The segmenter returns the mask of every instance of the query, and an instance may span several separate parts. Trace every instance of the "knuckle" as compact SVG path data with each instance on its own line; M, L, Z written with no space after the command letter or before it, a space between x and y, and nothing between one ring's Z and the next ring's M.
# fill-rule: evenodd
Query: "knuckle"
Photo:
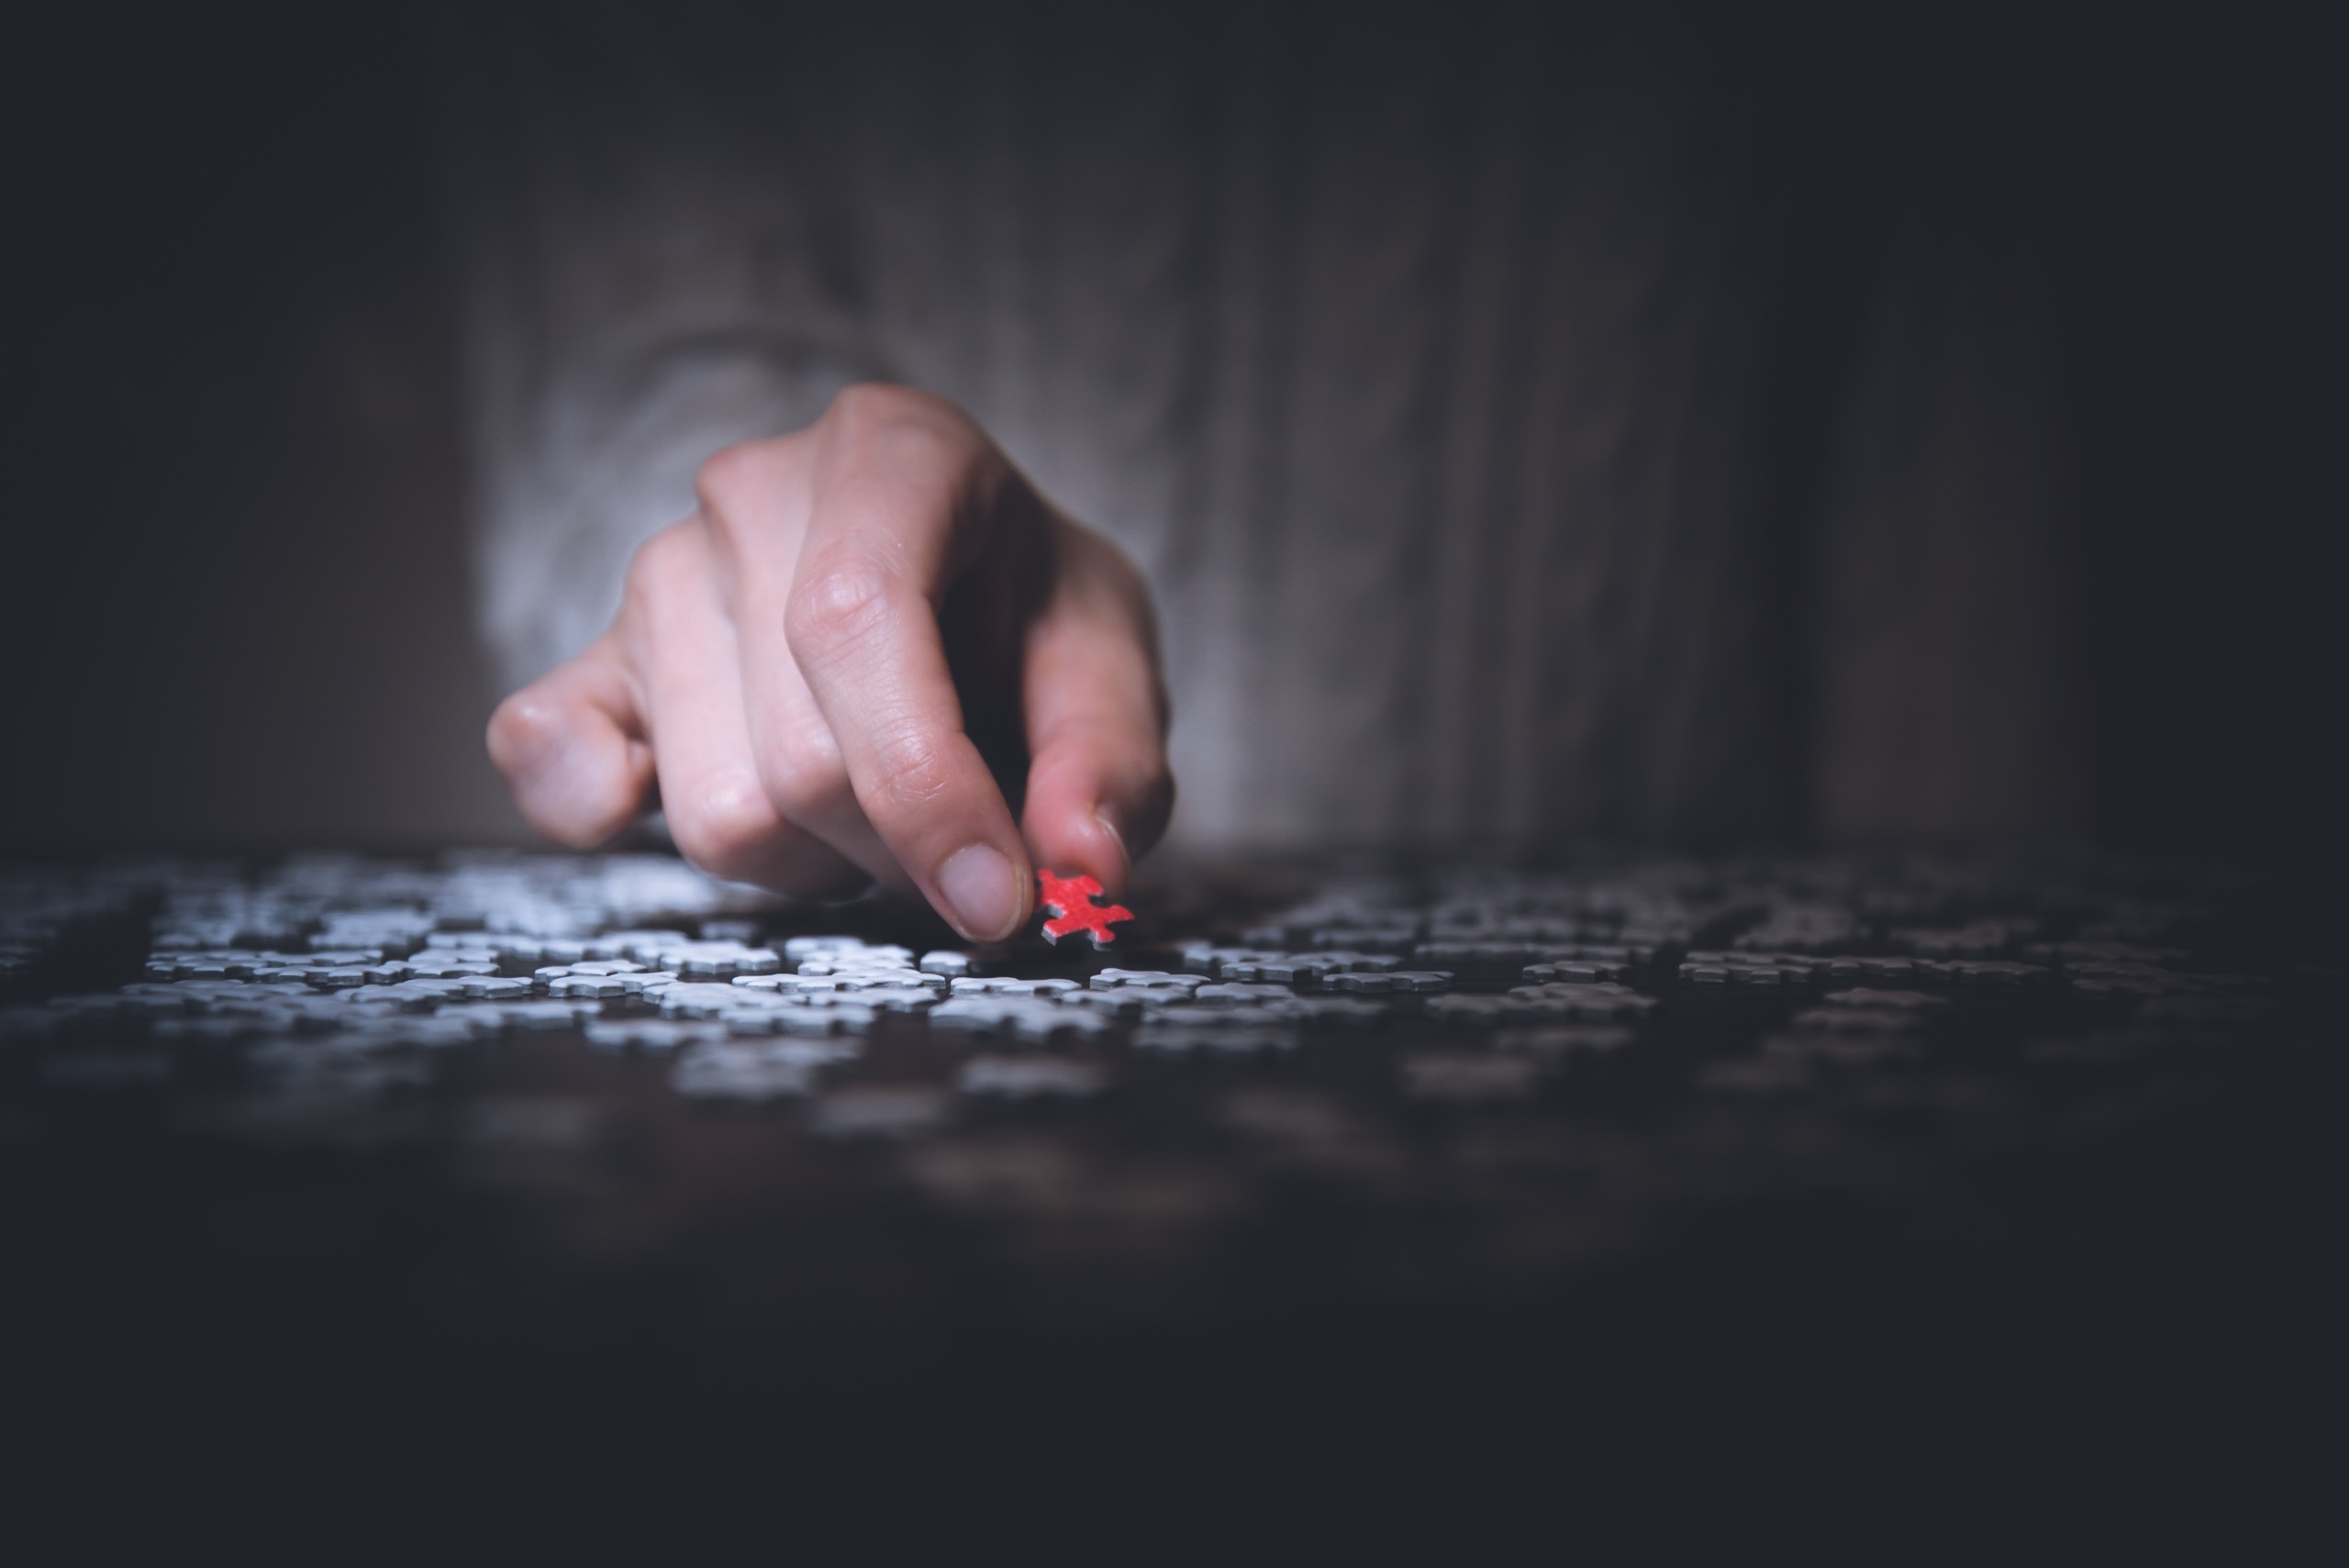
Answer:
M875 561L852 556L829 562L794 585L785 612L785 637L795 654L804 662L820 663L860 642L887 621L890 612L891 585L888 573Z
M491 759L507 783L524 819L539 833L573 849L591 849L609 840L641 806L649 778L633 750L615 737L608 747L600 743L592 725L581 726L573 711L528 689L507 699L493 715L487 734Z
M624 577L622 615L640 617L653 601L664 596L688 567L692 542L686 535L689 523L679 523L663 528L646 539L631 557Z
M788 449L786 439L768 439L734 444L712 454L698 467L694 486L702 513L722 528L730 531L766 513L765 504L776 490Z
M794 738L774 750L762 769L767 793L785 818L807 826L831 814L850 794L848 776L836 748L826 736L819 743L810 738Z
M783 824L757 782L744 777L706 784L666 806L670 831L684 857L708 873L734 880L747 880L772 845Z
M827 417L841 427L853 429L881 427L908 421L932 420L943 416L960 417L960 409L944 398L909 387L885 383L866 382L846 385L836 395L827 412Z
M1061 571L1095 591L1135 628L1137 639L1154 648L1154 621L1147 581L1137 563L1119 543L1097 528L1062 515L1056 517L1057 562Z
M561 709L535 687L527 687L507 696L494 712L488 725L487 742L493 763L509 778L530 772L543 756L562 739L566 727Z
M828 436L852 450L912 443L938 453L969 458L992 448L974 420L958 406L946 398L918 389L879 383L862 383L845 387L837 395L823 418Z

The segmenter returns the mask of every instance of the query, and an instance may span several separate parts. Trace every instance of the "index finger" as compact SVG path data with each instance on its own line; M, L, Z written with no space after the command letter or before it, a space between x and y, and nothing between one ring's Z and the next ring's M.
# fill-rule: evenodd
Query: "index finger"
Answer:
M960 567L983 547L1002 502L1017 506L1021 483L979 433L948 406L917 394L872 388L844 395L829 414L812 479L808 518L787 596L784 628L788 647L835 737L860 808L914 884L968 940L1007 940L1025 922L1032 903L1032 873L1007 802L966 728L938 623L938 601Z

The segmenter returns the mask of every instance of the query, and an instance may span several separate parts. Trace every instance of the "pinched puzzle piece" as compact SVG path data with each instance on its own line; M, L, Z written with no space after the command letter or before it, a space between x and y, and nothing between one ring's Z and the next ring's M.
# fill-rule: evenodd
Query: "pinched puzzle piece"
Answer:
M1109 924L1134 918L1130 911L1118 905L1097 906L1092 901L1105 892L1098 881L1088 874L1064 878L1041 868L1037 873L1040 887L1039 904L1050 916L1041 928L1044 938L1052 943L1080 933L1089 938L1097 949L1108 947L1116 940Z

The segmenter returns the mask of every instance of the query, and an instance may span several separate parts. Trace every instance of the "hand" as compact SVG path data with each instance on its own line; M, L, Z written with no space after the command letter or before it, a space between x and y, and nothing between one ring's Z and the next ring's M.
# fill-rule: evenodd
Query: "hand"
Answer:
M489 723L488 750L534 828L573 848L601 844L657 803L684 856L711 874L802 895L846 893L870 878L927 898L967 940L996 941L1018 932L1031 910L1034 864L1094 874L1115 895L1137 856L1163 833L1174 793L1163 749L1167 718L1152 607L1138 572L1112 543L1054 509L959 408L918 392L874 384L848 389L810 428L721 450L699 473L697 511L649 540L634 557L615 622L586 651L506 699Z

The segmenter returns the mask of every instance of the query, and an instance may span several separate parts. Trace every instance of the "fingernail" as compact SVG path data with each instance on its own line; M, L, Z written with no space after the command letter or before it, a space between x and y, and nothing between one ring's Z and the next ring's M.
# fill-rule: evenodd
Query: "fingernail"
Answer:
M1122 871L1130 872L1131 857L1124 837L1114 817L1106 805L1097 805L1093 812L1094 819L1106 829L1117 849Z
M979 941L999 941L1012 935L1019 917L1022 892L1009 860L989 845L974 844L957 851L945 862L939 873L938 884L953 920L967 939Z

